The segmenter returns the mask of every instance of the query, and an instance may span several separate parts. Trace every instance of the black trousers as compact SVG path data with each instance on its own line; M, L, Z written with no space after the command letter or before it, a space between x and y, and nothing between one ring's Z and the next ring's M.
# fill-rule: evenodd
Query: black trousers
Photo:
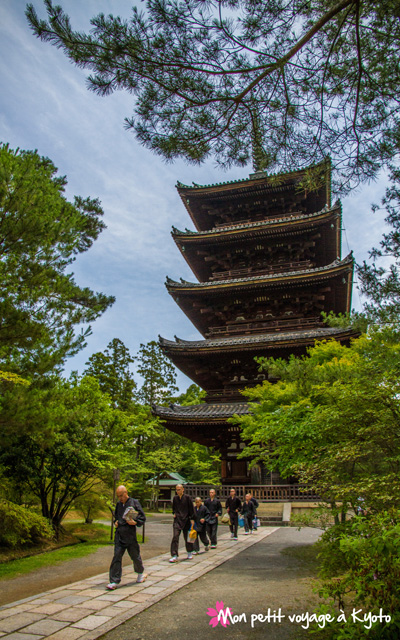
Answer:
M210 539L211 543L211 545L217 545L217 539L218 521L214 522L216 523L207 523L207 533Z
M204 545L205 546L209 546L210 542L207 536L206 526L204 525L203 524L203 529L199 532L197 532L197 536L196 539L194 543L194 551L198 551L200 550L199 539L200 537L200 539Z
M231 533L232 534L236 537L237 537L238 529L238 514L236 511L232 512L230 511L229 513L230 523L229 525Z
M244 514L243 516L244 522L244 526L245 532L252 531L253 529L253 518L255 517L250 514Z
M140 548L135 536L135 538L128 542L121 542L117 533L116 532L114 550L114 556L111 563L109 576L111 582L119 584L121 580L122 572L122 559L126 550L133 562L134 570L138 573L143 573L144 569L140 554Z
M174 522L173 527L173 537L171 543L171 556L178 556L179 540L180 534L182 530L182 532L184 537L186 550L189 553L193 552L194 546L192 542L188 541L188 533L191 527L190 520L183 528L177 523Z

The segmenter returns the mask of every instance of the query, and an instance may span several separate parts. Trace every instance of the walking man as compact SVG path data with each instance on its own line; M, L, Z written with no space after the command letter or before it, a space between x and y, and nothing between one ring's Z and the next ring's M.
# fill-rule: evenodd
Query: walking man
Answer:
M238 540L237 534L238 530L238 514L241 508L241 500L236 496L236 492L233 487L230 491L230 495L226 502L226 508L230 519L230 523L231 539Z
M220 501L216 497L216 493L215 489L210 489L209 493L210 497L205 500L204 505L208 510L210 515L207 524L207 533L210 539L212 549L217 547L217 541L218 519L222 514L222 506Z
M196 540L194 542L194 554L199 554L200 550L199 539L201 540L205 548L205 551L208 551L210 543L207 536L207 522L209 518L209 511L202 502L201 497L196 497L194 511L195 527L197 534Z
M173 527L173 537L171 543L171 557L169 562L178 562L178 555L179 539L181 531L183 532L187 554L187 559L191 560L193 556L193 543L188 540L188 533L192 524L194 523L194 510L193 503L190 497L184 494L184 489L183 485L179 484L176 487L176 494L173 499L172 504L172 509L174 518Z
M121 485L116 490L116 495L118 499L114 514L114 525L116 528L114 550L114 556L110 567L109 582L107 589L112 590L116 589L121 581L122 571L122 558L126 550L133 562L133 566L138 575L136 582L140 583L144 582L148 575L144 573L144 569L140 554L140 548L136 536L136 527L142 526L146 519L146 517L138 500L129 497L128 492L125 486ZM129 507L131 514L125 514Z
M259 506L259 504L256 498L254 497L253 496L251 491L250 490L251 501L254 505L255 509L254 519L253 526L253 533L256 533L257 531L257 509Z
M251 493L246 494L244 504L243 502L241 513L244 519L245 536L250 534L253 530L253 521L256 509L252 500L251 499Z

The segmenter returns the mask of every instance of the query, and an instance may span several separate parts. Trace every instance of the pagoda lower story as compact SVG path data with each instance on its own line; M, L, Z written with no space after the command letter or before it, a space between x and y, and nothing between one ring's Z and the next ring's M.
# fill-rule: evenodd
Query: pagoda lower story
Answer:
M207 392L205 404L184 407L177 405L153 407L153 412L162 419L169 430L219 451L221 455L221 479L223 483L268 483L280 480L261 467L249 470L249 461L238 456L244 447L239 427L228 420L235 415L245 415L249 410L241 391L270 378L267 373L260 373L255 357L289 358L291 354L302 356L318 340L334 339L348 345L355 331L325 326L322 315L332 311L337 314L350 311L353 270L352 254L341 260L341 206L330 204L330 164L326 162L306 170L271 177L262 172L253 175L247 180L217 185L188 187L178 184L178 190L197 231L172 231L173 238L199 282L166 280L167 290L205 339L190 341L177 338L173 341L160 338L160 346L178 368ZM319 179L319 188L309 193L304 184L305 172L312 170Z

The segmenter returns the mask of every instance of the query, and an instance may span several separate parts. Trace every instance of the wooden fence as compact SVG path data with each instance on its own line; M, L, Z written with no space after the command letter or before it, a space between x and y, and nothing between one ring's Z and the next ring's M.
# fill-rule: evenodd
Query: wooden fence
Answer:
M282 502L305 501L320 501L319 497L305 485L296 484L278 485L226 485L220 486L185 484L185 493L193 499L198 496L203 500L209 496L209 489L216 488L217 497L225 501L229 495L230 489L234 488L238 497L243 501L247 492L251 492L253 496L260 502Z

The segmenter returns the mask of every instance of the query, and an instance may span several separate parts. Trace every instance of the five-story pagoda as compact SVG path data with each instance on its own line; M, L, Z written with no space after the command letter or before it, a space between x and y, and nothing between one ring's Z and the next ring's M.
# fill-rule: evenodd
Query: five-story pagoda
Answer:
M307 169L272 176L260 171L243 180L205 186L177 184L178 191L197 231L180 231L173 228L172 236L199 282L176 282L168 278L166 284L169 293L203 336L204 340L186 341L176 337L174 342L160 338L160 346L176 366L207 392L206 403L192 406L153 407L154 413L164 420L167 428L192 440L219 450L222 458L222 482L250 483L246 460L236 458L243 446L238 427L227 422L232 415L247 413L248 409L240 390L260 383L266 376L259 373L254 357L259 356L288 358L290 354L301 355L317 340L333 338L347 343L354 332L323 325L321 312L345 313L350 310L353 267L352 254L341 260L341 203L331 205L329 161ZM306 189L311 177L318 186L312 190Z

